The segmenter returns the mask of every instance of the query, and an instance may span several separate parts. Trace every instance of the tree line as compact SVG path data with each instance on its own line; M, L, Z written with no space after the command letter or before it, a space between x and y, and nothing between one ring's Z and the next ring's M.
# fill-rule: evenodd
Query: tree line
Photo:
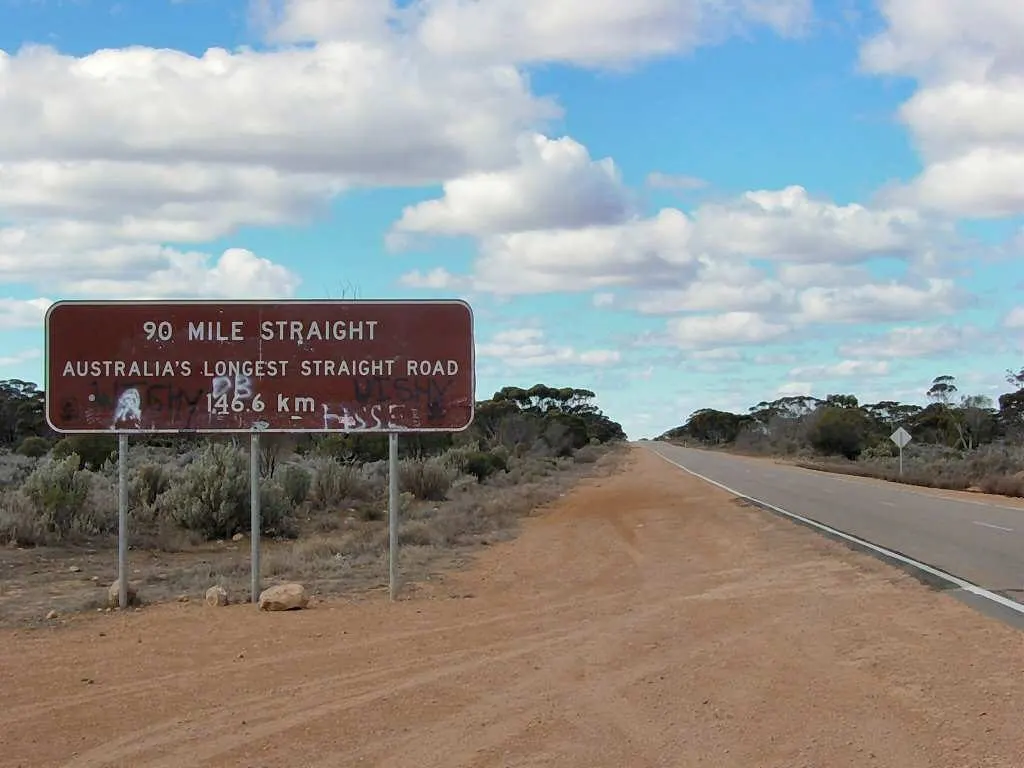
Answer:
M938 445L961 451L970 451L981 445L1002 440L1016 440L1024 436L1024 371L1008 371L1005 378L1014 390L1000 395L996 401L985 395L962 393L954 376L946 374L936 376L922 392L928 401L927 406L888 400L862 405L854 394L832 394L822 399L809 396L789 396L759 403L740 413L704 408L693 412L684 424L667 431L658 439L691 441L707 446L724 446L789 454L808 448L822 454L856 459L866 451L884 454L896 450L888 437L899 427L906 429L916 442Z

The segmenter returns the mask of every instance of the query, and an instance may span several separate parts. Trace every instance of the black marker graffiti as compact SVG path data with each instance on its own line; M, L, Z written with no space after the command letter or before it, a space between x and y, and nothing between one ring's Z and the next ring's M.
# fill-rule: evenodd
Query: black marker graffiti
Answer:
M396 378L378 377L355 378L355 398L358 403L363 404L374 402L396 402L411 408L416 408L425 414L425 420L428 425L444 421L447 411L445 396L453 382L450 378L428 377L400 377Z
M65 422L74 422L79 418L80 408L77 398L68 398L63 401L60 408L60 417Z

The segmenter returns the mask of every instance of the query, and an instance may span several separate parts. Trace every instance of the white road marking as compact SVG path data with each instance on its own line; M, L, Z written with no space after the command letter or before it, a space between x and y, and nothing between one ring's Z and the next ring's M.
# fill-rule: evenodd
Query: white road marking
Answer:
M652 451L668 463L688 473L737 497L763 506L790 518L861 546L935 576L965 591L1024 615L1024 605L951 574L906 556L806 517L800 515L738 491L726 485L694 471L683 465L667 457L655 448L651 447Z
M985 527L1007 532L1012 532L1014 529L981 521L973 521L974 524Z

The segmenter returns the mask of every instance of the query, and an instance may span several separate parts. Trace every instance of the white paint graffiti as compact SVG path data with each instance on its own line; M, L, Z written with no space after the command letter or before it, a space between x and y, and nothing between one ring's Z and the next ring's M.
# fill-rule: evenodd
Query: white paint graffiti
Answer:
M252 397L254 393L254 384L253 379L249 376L239 374L234 376L218 376L213 378L212 383L212 394L214 399L233 393L233 399L237 399L246 400Z
M324 430L356 431L375 430L399 430L403 428L400 422L406 408L400 404L384 404L378 403L370 405L341 405L333 407L322 403Z
M225 415L242 410L241 405L246 403L254 397L255 391L255 384L252 377L241 374L230 376L217 376L212 378L211 392L207 397L210 421L217 415ZM237 407L231 407L237 402Z
M137 388L128 388L122 392L118 399L115 409L113 421L111 425L111 429L115 429L123 422L130 422L132 426L138 426L141 421L142 416L141 409L141 397Z

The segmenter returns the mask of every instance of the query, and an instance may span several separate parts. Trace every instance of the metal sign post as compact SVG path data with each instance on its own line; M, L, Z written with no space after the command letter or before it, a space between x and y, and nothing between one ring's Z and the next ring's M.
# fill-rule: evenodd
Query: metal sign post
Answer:
M119 587L118 606L120 610L126 610L128 606L128 564L127 560L128 546L128 507L129 503L128 494L128 435L124 433L118 433L118 575Z
M389 494L388 511L389 533L389 596L392 601L396 599L398 588L397 556L398 552L398 523L400 500L399 493L398 462L398 435L395 431L388 434L389 442Z
M398 515L397 432L450 433L468 429L475 415L475 351L472 308L462 300L320 301L193 300L189 301L56 301L45 316L46 341L45 420L60 434L118 433L120 442L119 557L122 602L127 602L127 439L130 434L250 433L252 601L258 602L260 582L260 500L259 433L389 434L389 547L391 596L397 593Z
M901 426L894 431L890 436L890 440L898 447L899 457L899 475L903 476L903 455L904 447L911 441L912 436Z
M251 572L251 603L258 603L261 588L260 549L261 514L261 503L259 461L260 441L259 431L254 430L251 434L250 441L250 542Z

